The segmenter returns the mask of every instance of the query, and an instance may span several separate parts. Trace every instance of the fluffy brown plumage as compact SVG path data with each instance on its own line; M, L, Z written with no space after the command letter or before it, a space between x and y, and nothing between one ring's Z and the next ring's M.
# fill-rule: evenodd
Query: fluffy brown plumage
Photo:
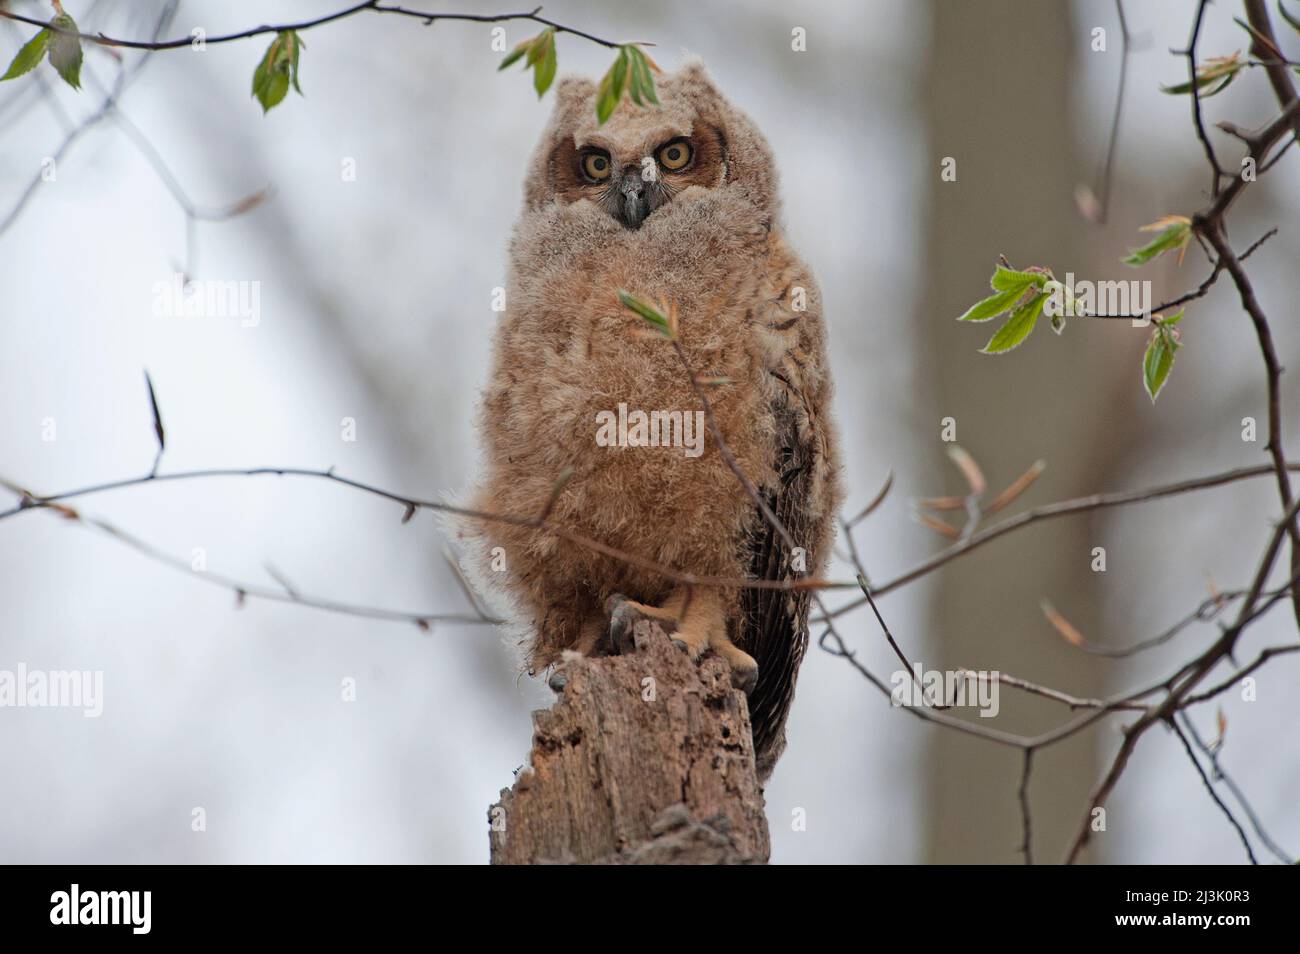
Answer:
M603 127L595 119L593 82L569 79L559 84L554 115L533 157L525 185L525 207L511 242L507 309L497 329L493 367L480 410L486 468L469 504L479 510L529 516L541 513L566 468L574 472L551 512L552 522L681 571L730 578L786 579L820 574L828 559L839 492L821 299L814 279L781 235L773 156L753 122L724 99L698 64L689 64L657 84L661 106L641 108L625 100ZM808 594L736 588L685 593L660 576L527 527L477 521L463 528L476 577L505 596L519 626L530 670L553 665L565 649L602 652L610 624L605 601L616 592L678 622L676 635L690 652L717 651L740 673L759 666L749 697L761 778L766 777L784 745L784 725L807 638ZM698 457L679 446L600 446L599 422L620 409L681 412L693 419L702 407L669 342L618 303L618 290L676 307L679 341L698 377L706 379L718 427L735 458L805 552L801 559L764 520L708 435ZM678 171L682 153L663 151L672 142L689 146L689 161Z

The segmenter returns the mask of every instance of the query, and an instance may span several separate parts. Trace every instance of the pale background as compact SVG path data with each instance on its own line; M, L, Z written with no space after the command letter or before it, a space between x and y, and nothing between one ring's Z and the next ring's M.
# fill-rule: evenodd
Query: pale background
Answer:
M261 282L262 322L154 317L151 291L185 257L184 217L150 165L111 119L85 134L0 242L0 475L43 493L148 471L155 449L141 369L152 372L168 432L164 470L280 464L323 468L426 498L463 488L474 470L473 407L483 376L524 164L549 112L524 75L498 74L488 26L361 15L305 34L302 89L264 118L247 89L268 38L154 56L121 103L199 205L219 206L271 184L274 196L243 218L200 226L196 278ZM960 490L939 440L939 418L956 416L961 440L1000 486L1041 455L1050 464L1030 503L1169 480L1265 460L1261 445L1240 442L1242 416L1264 417L1260 356L1228 287L1191 309L1173 382L1154 409L1140 388L1141 331L1077 324L998 359L976 354L990 330L951 322L977 296L997 254L1102 278L1132 278L1116 263L1144 221L1202 204L1206 180L1185 100L1155 89L1181 79L1192 4L1128 4L1141 49L1133 54L1111 228L1088 226L1073 212L1072 185L1094 180L1112 108L1120 45L1112 3L894 2L588 4L555 0L545 15L604 37L652 40L664 68L700 53L721 87L767 131L782 170L788 232L824 286L851 509L862 506L892 467L898 488L859 538L869 568L884 579L936 550L942 541L909 518L908 498ZM68 710L0 709L0 862L486 861L486 810L527 754L530 715L551 693L517 674L514 656L491 629L441 626L434 633L257 601L235 611L232 596L42 512L0 523L0 669L103 669L106 711L97 721ZM1096 640L1121 645L1155 633L1204 598L1207 577L1226 589L1246 583L1277 507L1272 483L1261 481L1013 536L882 602L894 631L927 667L998 668L1087 695L1147 680L1214 630L1191 632L1157 661L1098 664L1061 645L1036 608L1045 595ZM786 753L767 792L775 862L1017 861L1016 757L896 713L843 662L813 649L803 670ZM431 516L400 526L400 507L319 483L264 478L149 486L76 503L180 557L204 547L210 570L265 584L268 561L309 594L415 610L462 610ZM1145 740L1116 794L1097 861L1240 861L1241 850L1173 738ZM1300 658L1286 657L1262 673L1258 703L1227 698L1228 764L1283 847L1300 852L1300 738L1290 730ZM91 49L80 95L41 66L54 106L30 77L0 87L0 216L64 137L63 117L90 113L115 67ZM1283 231L1250 265L1286 364L1300 368L1294 271L1300 155L1292 155L1248 193L1233 221L1239 247L1276 223ZM1080 744L1042 757L1034 788L1038 856L1054 861L1118 738L1115 719ZM184 2L166 35L215 34L333 11L337 2ZM82 29L143 38L161 3L67 0ZM1274 114L1263 75L1245 77L1209 109L1248 127ZM1000 728L1041 729L1067 717L1057 706L1016 703L1005 693ZM896 668L875 627L859 614L844 633L880 675ZM603 73L609 51L561 35L560 72ZM1194 250L1183 267L1150 268L1160 298L1199 283L1208 266ZM1215 12L1201 43L1207 55L1246 46L1227 9ZM1296 638L1284 608L1251 632L1249 648ZM0 22L0 60L33 31ZM1295 382L1286 381L1292 456L1300 453ZM1088 50L1093 26L1112 31L1107 54ZM943 155L958 157L958 182L938 182ZM1105 578L1087 569L1096 545L1110 554ZM808 52L790 51L792 27L807 29ZM14 2L15 11L46 17L46 4ZM207 831L190 831L193 808L206 809ZM341 440L342 418L356 418L357 441ZM340 701L346 677L357 680L357 702ZM1198 728L1213 736L1211 707L1201 707ZM56 420L57 441L41 441L43 419ZM510 45L536 29L507 23Z

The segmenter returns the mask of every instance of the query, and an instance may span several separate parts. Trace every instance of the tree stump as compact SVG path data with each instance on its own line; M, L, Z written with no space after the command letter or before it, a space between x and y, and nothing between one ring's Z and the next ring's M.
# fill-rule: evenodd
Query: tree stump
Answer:
M518 771L515 783L489 811L491 863L495 864L727 864L766 863L770 849L762 792L757 781L749 713L744 693L732 687L727 663L710 655L695 663L674 645L655 622L643 619L632 626L634 653L588 658L572 654L560 664L551 682L564 688L551 709L535 711L531 763Z

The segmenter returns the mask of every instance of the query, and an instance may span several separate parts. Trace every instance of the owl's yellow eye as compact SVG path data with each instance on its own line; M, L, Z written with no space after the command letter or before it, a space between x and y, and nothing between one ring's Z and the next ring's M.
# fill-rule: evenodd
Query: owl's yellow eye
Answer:
M659 150L657 158L660 164L669 171L679 171L689 163L692 154L689 143L678 141L668 143Z
M611 165L609 157L601 153L589 153L582 159L582 168L585 175L592 180L599 181L609 178L611 171Z

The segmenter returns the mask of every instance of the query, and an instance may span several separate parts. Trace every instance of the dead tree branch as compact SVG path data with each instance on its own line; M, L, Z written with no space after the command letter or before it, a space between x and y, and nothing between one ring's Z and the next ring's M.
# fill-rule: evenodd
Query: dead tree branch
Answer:
M556 670L564 689L554 707L534 713L533 744L529 762L488 813L492 864L582 863L631 864L746 864L767 862L770 848L763 798L757 779L747 703L742 692L732 687L728 666L716 656L695 663L673 646L656 623L644 619L633 625L634 652L626 655L568 659Z

